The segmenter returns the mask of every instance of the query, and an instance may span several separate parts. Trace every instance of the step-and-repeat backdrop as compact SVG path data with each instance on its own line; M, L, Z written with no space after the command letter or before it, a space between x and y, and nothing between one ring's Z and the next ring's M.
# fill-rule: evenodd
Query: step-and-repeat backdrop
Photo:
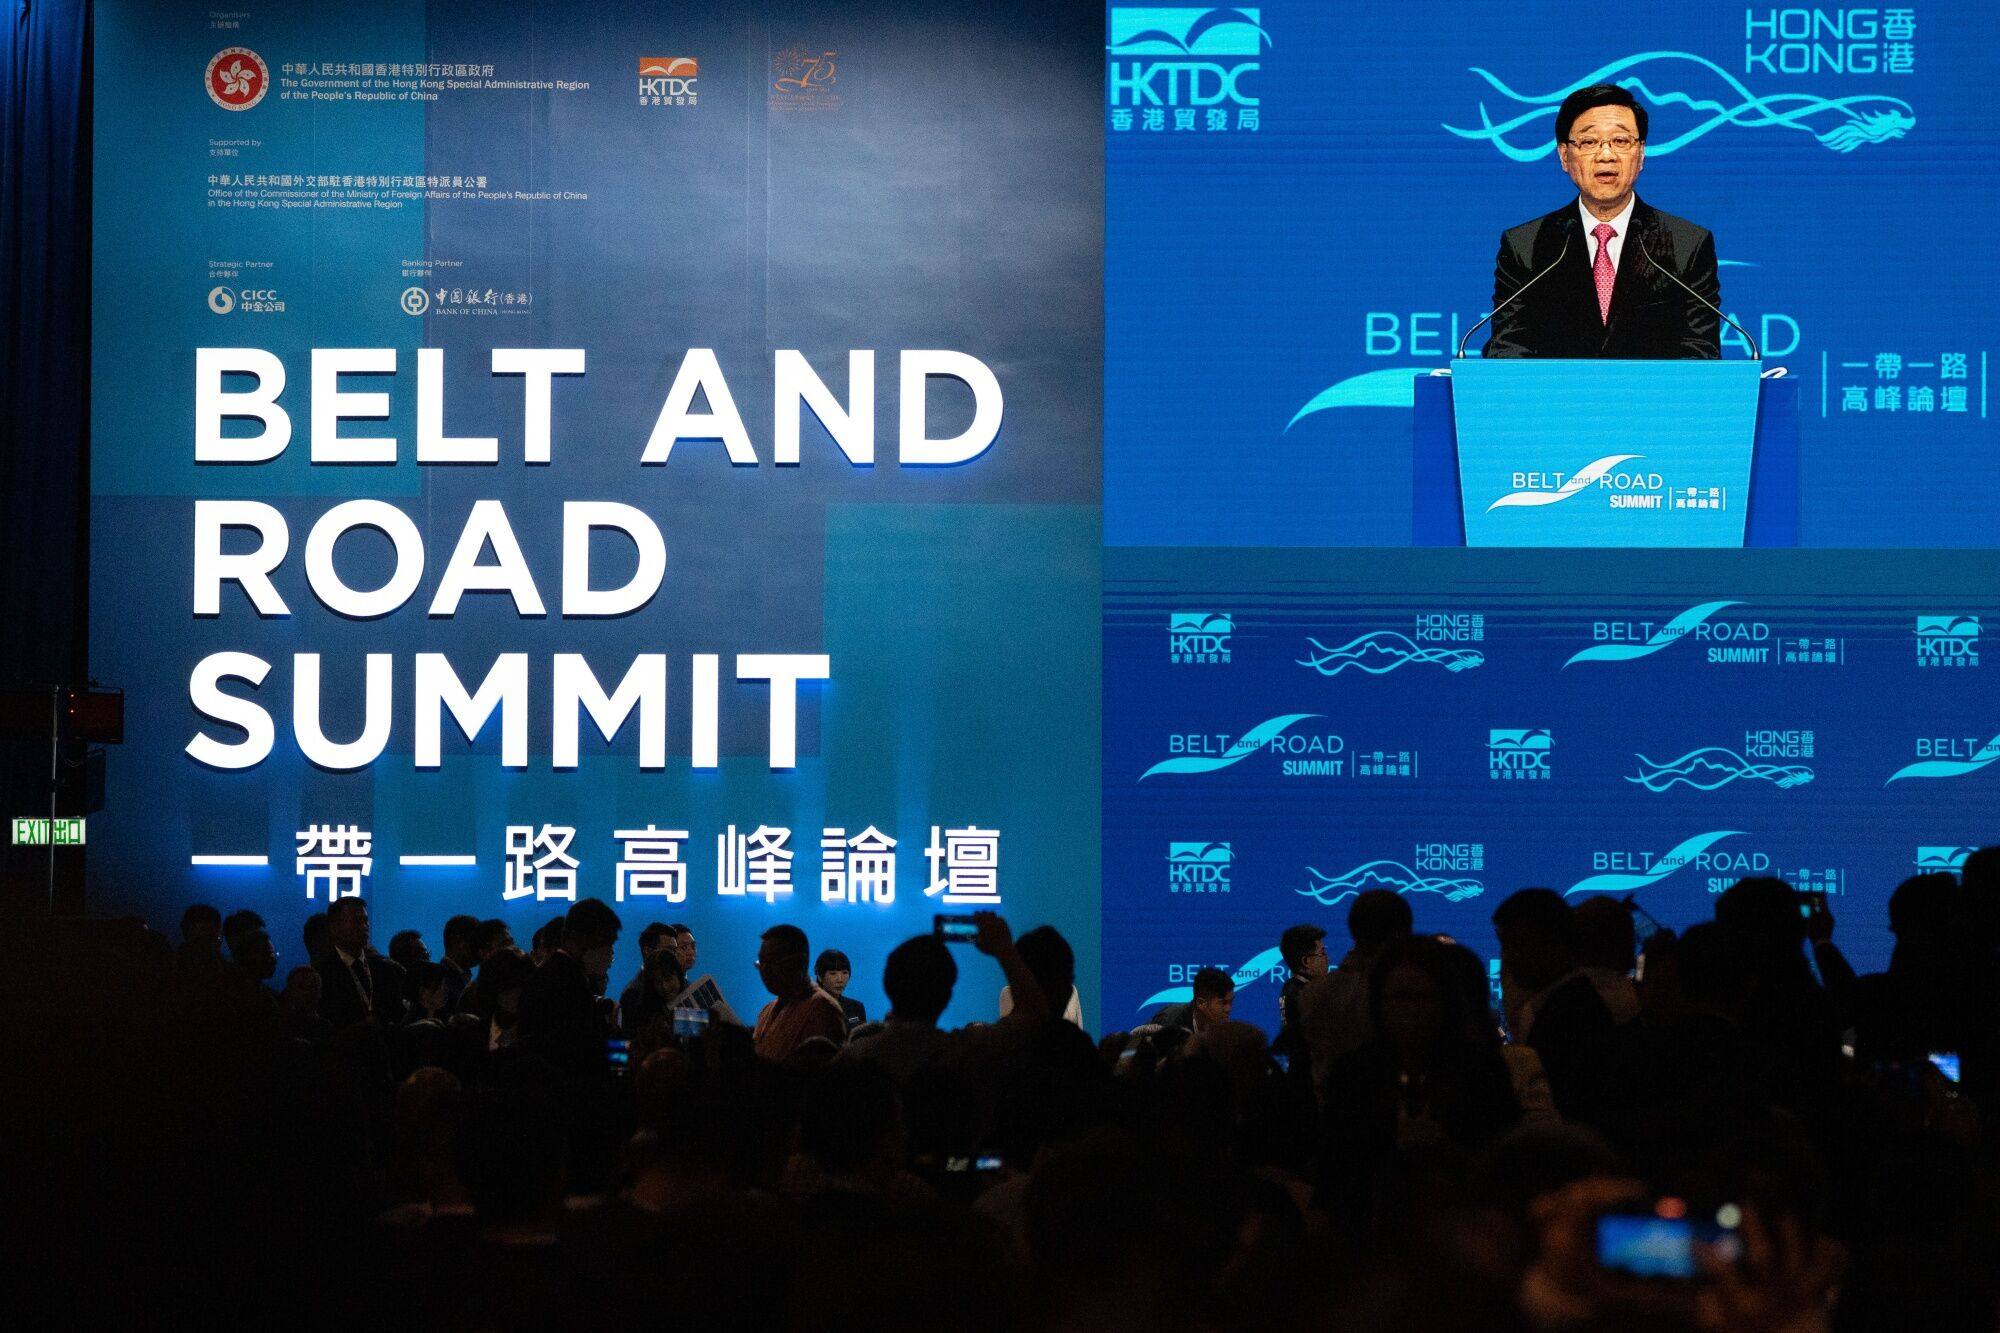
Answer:
M1491 958L1493 905L1513 888L1627 896L1670 925L1702 917L1736 877L1768 873L1828 894L1842 941L1864 968L1886 961L1885 898L1903 876L1951 866L1996 831L2000 690L1980 637L2000 613L2000 562L1989 552L2000 530L2000 434L1989 401L2000 260L1976 233L2000 199L1988 52L2000 38L2000 9L1973 4L1831 7L1705 2L1619 17L1552 3L1418 3L1388 6L1285 3L1236 8L1109 7L1105 47L1106 249L1105 1022L1135 1022L1210 964L1239 976L1242 1013L1273 1020L1280 930L1298 921L1325 925L1337 958L1352 897L1374 887L1408 894L1421 928L1449 933ZM1554 110L1569 91L1599 82L1625 86L1650 113L1640 197L1714 231L1724 307L1800 385L1799 548L1755 551L1412 550L1412 378L1441 366L1490 304L1500 232L1576 199L1554 153ZM1620 402L1603 403L1601 434L1556 468L1620 451ZM1743 336L1724 326L1723 355L1747 356Z
M646 921L684 922L736 1008L755 1012L757 932L785 920L854 959L854 993L879 1013L882 955L942 914L997 906L1020 926L1052 921L1075 943L1093 1010L1097 976L1102 161L1100 15L1030 4L437 3L124 4L97 11L91 667L128 691L127 732L90 834L92 903L170 924L190 901L258 910L291 966L304 917L351 893L370 901L376 943L460 913L508 919L519 942L581 895L609 900L627 923L614 981L630 976ZM969 958L954 1017L991 1017L999 975Z

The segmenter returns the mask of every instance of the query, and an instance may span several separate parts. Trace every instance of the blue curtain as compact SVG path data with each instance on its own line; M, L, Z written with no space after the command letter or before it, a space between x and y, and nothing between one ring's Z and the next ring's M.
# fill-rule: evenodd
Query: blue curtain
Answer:
M0 351L0 686L77 678L86 671L86 572L91 202L90 175L91 7L87 0L7 0L10 21L4 44L0 133ZM46 803L47 744L0 739L0 816L34 811ZM46 905L46 886L34 872L42 863L0 845L0 910Z

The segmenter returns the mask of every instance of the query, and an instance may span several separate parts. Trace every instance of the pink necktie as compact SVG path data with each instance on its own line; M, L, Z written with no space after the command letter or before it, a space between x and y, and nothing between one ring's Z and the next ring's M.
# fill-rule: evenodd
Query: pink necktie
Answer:
M1615 228L1607 223L1599 223L1592 232L1598 243L1593 269L1593 274L1602 320L1607 324L1615 277L1615 271L1608 249L1608 242L1615 234Z

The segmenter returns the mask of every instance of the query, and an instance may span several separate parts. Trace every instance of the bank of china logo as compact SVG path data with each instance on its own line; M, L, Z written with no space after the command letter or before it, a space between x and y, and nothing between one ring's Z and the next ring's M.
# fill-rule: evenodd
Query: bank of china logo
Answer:
M234 295L227 287L217 286L211 290L207 297L208 308L215 314L224 315L231 313L235 309L236 301Z
M1258 953L1233 971L1232 979L1238 991L1257 981L1275 977L1285 970L1281 951L1274 947ZM1189 1003L1193 997L1191 986L1179 986L1160 991L1140 1002L1137 1008L1142 1011L1162 1005Z
M1335 906L1366 891L1384 889L1403 895L1418 893L1440 894L1452 903L1461 902L1484 893L1484 885L1480 880L1468 877L1428 875L1397 861L1384 859L1369 861L1338 876L1330 876L1307 866L1308 886L1296 891L1327 907Z
M1667 155L1725 126L1754 130L1779 129L1810 135L1829 150L1845 153L1905 136L1916 124L1911 104L1893 96L1861 95L1832 99L1806 93L1756 94L1727 70L1704 57L1687 52L1652 51L1615 60L1559 89L1540 94L1517 91L1485 68L1470 68L1492 91L1512 103L1495 122L1484 99L1478 103L1479 127L1467 128L1446 124L1442 128L1461 138L1488 142L1513 162L1533 162L1554 153L1553 119L1561 101L1579 88L1608 83L1624 87L1649 106L1651 122L1647 156Z
M1625 893L1651 887L1693 863L1712 846L1725 839L1741 835L1742 831L1727 830L1703 833L1689 838L1648 862L1643 870L1615 870L1586 877L1565 891L1565 896L1591 892Z
M1370 675L1382 675L1409 665L1436 665L1455 673L1481 666L1485 659L1479 651L1442 647L1426 647L1398 632L1383 630L1365 634L1332 649L1315 638L1306 639L1311 649L1309 656L1295 661L1326 676L1336 676L1350 666Z
M1489 729L1489 778L1497 780L1547 780L1551 774L1552 733L1547 729Z
M230 111L246 111L257 105L264 98L269 82L268 66L258 54L246 48L232 47L218 52L207 65L204 82L209 96L216 105Z
M1169 888L1173 893L1225 893L1230 891L1233 851L1230 842L1170 842L1167 857Z
M424 287L412 286L405 289L399 297L399 304L404 313L414 317L425 313L430 303L430 295Z
M1784 790L1813 782L1815 775L1811 768L1794 764L1785 765L1754 763L1726 747L1702 747L1665 763L1658 763L1643 755L1636 755L1641 771L1625 779L1660 794L1682 784L1700 791L1712 791L1739 780L1767 781Z
M1960 873L1967 858L1978 849L1968 846L1918 846L1913 866L1921 873Z
M1694 631L1719 612L1741 603L1726 600L1701 603L1682 612L1657 629L1642 643L1620 642L1602 643L1580 651L1565 661L1564 667L1581 662L1624 662L1649 656L1671 646Z
M698 61L689 56L641 56L638 61L638 95L640 104L646 106L692 106L697 104Z
M1916 618L1915 637L1917 660L1920 667L1969 667L1978 665L1978 650L1981 622L1978 616L1920 615Z
M1228 664L1231 660L1230 640L1233 633L1233 617L1227 614L1200 612L1170 612L1168 630L1170 661L1176 664Z
M1951 778L1965 776L1983 769L2000 757L2000 735L1996 735L1983 744L1975 746L1972 739L1925 739L1918 742L1919 760L1894 772L1885 782L1884 786L1906 778Z
M1159 775L1200 775L1224 770L1265 749L1310 757L1286 761L1287 770L1295 775L1340 775L1345 761L1329 758L1344 751L1344 741L1339 735L1288 737L1284 734L1296 724L1321 714L1288 714L1277 716L1255 726L1215 752L1181 753L1155 764L1141 774L1140 781ZM1210 738L1202 737L1204 747Z
M1567 500L1597 484L1616 485L1606 478L1619 464L1644 457L1636 454L1613 454L1595 459L1560 483L1555 489L1532 487L1515 490L1496 499L1487 508L1487 512L1507 507L1541 507Z

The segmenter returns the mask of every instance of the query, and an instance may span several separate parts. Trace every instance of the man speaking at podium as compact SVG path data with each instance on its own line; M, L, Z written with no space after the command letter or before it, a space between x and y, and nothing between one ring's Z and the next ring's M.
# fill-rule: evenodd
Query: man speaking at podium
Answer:
M1644 163L1648 114L1629 91L1613 85L1596 85L1571 93L1559 107L1554 129L1560 163L1581 192L1574 202L1503 233L1496 266L1493 332L1482 353L1488 357L1663 359L1715 359L1720 358L1717 261L1712 235L1704 228L1640 202L1633 189Z

